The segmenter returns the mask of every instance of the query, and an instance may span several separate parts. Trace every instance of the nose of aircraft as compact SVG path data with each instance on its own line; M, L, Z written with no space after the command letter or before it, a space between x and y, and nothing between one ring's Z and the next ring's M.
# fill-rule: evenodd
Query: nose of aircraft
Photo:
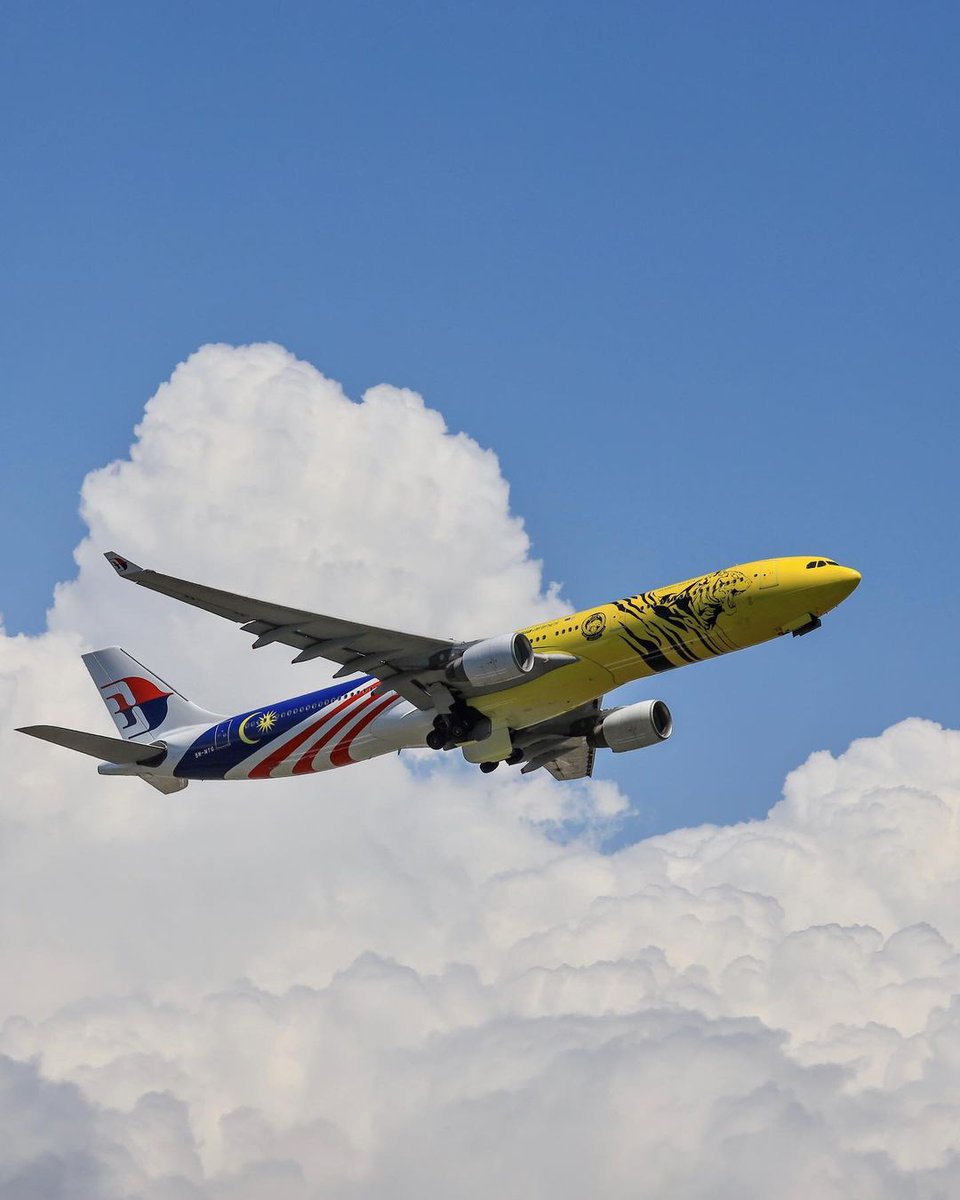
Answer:
M813 583L820 611L825 612L834 608L848 598L861 581L860 572L848 567L831 565L821 571L815 572Z
M776 622L780 630L804 631L817 626L814 622L844 602L861 583L861 574L856 569L841 565L831 559L794 557L775 561L776 570L771 570L768 562L757 564L761 569L754 573L758 583L754 602ZM772 575L774 583L768 582Z
M843 599L847 597L854 591L861 581L861 574L857 570L847 567L836 568L839 577L837 583L842 592Z

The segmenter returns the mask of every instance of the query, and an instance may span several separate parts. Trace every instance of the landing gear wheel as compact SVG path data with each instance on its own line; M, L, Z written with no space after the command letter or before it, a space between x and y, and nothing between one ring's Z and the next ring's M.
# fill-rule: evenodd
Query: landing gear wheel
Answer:
M523 761L523 750L515 750L504 760L507 765L516 765Z
M487 761L479 764L481 772L485 774L492 773L499 765L499 761Z
M469 722L460 718L456 717L450 722L449 729L449 735L452 740L456 742L461 742L467 740L471 731L471 726Z
M433 724L433 729L427 734L426 743L429 748L436 750L443 750L450 738L449 724L446 717L442 714L438 714L434 719Z

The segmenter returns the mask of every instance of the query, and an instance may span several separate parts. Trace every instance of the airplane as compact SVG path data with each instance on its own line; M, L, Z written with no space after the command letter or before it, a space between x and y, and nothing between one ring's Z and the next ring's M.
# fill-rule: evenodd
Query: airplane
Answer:
M501 764L521 765L524 775L542 768L561 781L591 776L598 748L620 753L661 744L671 736L674 718L663 700L650 699L618 707L602 707L603 696L623 684L786 636L800 637L820 627L822 616L845 600L860 583L860 572L824 557L773 558L734 566L492 637L460 641L404 633L257 600L148 570L113 552L104 555L121 578L235 622L254 637L253 649L279 644L296 649L295 664L324 658L338 665L333 686L225 717L196 706L118 646L82 655L121 736L115 738L47 725L24 727L21 732L100 759L99 774L138 776L167 795L195 780L267 779L311 774L415 747L460 752L487 773Z

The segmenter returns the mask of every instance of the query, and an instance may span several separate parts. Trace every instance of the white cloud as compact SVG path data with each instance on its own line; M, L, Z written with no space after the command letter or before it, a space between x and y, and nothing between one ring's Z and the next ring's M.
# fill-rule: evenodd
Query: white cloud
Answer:
M788 778L783 799L762 822L678 831L604 856L586 835L562 842L547 836L553 822L601 823L623 803L609 784L574 787L389 758L315 779L259 786L207 785L164 799L134 780L100 780L87 762L1 734L3 866L0 1099L0 1198L60 1195L67 1178L79 1197L230 1200L449 1196L932 1197L958 1191L960 995L960 734L910 719L836 757L817 753ZM151 401L129 460L89 476L83 493L90 538L78 549L79 578L58 588L47 635L0 639L1 728L35 719L101 729L105 718L76 658L86 644L120 640L203 702L224 707L318 683L314 668L290 668L277 650L248 655L235 629L117 582L98 554L111 546L160 568L266 596L433 632L496 632L562 604L542 583L495 460L407 392L376 387L359 403L277 347L205 347Z
M150 625L149 652L158 644L168 657L199 660L193 674L218 694L210 703L228 703L227 686L259 687L261 677L283 688L309 683L319 666L286 671L282 648L244 657L235 630L188 608L172 613L170 601L142 593L135 598L120 592L100 553L113 547L146 565L251 594L437 636L493 634L562 609L554 586L542 596L540 565L529 558L529 540L508 506L508 490L495 456L465 435L448 433L441 416L413 392L386 386L373 387L355 404L337 384L275 345L240 347L208 346L197 352L149 402L129 459L88 475L82 491L82 513L91 533L76 552L80 578L58 588L49 626L103 640L122 635L141 644ZM230 664L226 679L204 680L203 663Z

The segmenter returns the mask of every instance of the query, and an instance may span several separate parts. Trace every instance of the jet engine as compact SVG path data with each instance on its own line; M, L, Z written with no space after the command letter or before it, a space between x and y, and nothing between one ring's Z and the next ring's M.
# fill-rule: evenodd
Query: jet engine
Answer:
M508 684L519 681L534 668L535 654L529 639L523 633L513 633L482 640L468 647L445 668L448 679L468 683L475 687L482 688Z
M672 716L667 704L660 700L649 700L606 711L586 736L588 744L595 747L606 747L617 753L643 748L663 742L671 736L673 725Z

